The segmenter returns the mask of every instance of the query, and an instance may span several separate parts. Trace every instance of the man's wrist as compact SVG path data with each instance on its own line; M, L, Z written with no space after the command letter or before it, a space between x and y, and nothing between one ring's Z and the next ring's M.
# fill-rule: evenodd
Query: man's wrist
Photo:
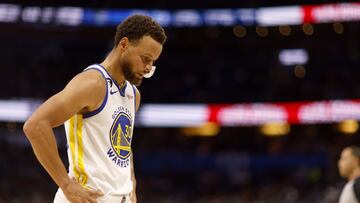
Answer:
M68 187L71 182L71 179L68 177L64 178L63 178L59 184L59 186L63 191L67 190Z

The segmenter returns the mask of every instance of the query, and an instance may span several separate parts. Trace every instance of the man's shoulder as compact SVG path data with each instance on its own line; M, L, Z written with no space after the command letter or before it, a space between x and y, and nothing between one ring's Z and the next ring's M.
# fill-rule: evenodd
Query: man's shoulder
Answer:
M99 71L91 69L91 70L84 71L78 74L70 81L65 89L66 94L71 95L75 98L74 103L79 103L85 108L82 108L81 113L85 113L94 109L97 109L102 103L102 102L106 96L106 80Z
M85 70L79 73L78 74L78 75L82 75L86 77L99 78L104 78L103 74L102 73L99 69L91 68L87 69L85 69Z
M80 82L95 88L97 87L102 88L105 86L105 79L101 73L101 72L95 69L89 69L78 74L73 78L76 79Z
M75 76L67 85L64 90L69 94L75 94L83 96L85 100L85 98L91 98L96 100L96 98L93 98L99 96L101 99L105 93L106 89L106 82L105 80L99 72L95 70L89 70L80 73Z

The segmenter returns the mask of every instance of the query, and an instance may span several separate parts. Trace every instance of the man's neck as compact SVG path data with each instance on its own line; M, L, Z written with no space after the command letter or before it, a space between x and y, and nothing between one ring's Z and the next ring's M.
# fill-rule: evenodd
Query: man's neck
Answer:
M350 181L355 179L359 177L360 177L360 168L356 168L353 172L349 177L348 180Z
M106 58L101 64L104 68L105 67L111 76L119 86L123 86L125 83L125 78L120 68L120 62L117 57L114 56L114 50L112 50L108 56Z

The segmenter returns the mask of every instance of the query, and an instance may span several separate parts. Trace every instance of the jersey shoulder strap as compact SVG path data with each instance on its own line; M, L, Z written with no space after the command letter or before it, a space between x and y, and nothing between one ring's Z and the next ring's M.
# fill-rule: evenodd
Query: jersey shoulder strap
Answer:
M105 80L106 84L106 94L104 99L100 107L97 109L93 111L86 113L83 114L83 118L86 118L91 117L99 113L104 108L106 104L108 99L109 84L109 82L111 86L113 82L110 77L108 73L105 68L98 64L93 64L84 69L84 71L92 70L93 69L99 71L102 76Z
M85 71L89 70L94 69L100 72L102 76L106 79L107 78L109 78L109 75L105 68L104 69L101 65L97 64L92 64L94 65L91 65L84 69L83 71Z

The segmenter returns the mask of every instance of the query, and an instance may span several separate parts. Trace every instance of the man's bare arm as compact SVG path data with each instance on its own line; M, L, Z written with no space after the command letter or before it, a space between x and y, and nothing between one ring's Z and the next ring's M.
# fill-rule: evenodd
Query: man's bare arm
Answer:
M85 190L80 185L69 178L65 167L59 155L53 128L62 124L72 116L87 109L94 108L100 104L105 95L106 91L105 83L99 73L95 73L95 71L87 71L78 75L68 83L68 85L60 92L50 98L37 109L25 123L23 129L32 146L34 153L39 161L55 182L63 191L68 199L72 202L83 202L82 198L86 198L90 202L94 202L100 194L99 192Z

